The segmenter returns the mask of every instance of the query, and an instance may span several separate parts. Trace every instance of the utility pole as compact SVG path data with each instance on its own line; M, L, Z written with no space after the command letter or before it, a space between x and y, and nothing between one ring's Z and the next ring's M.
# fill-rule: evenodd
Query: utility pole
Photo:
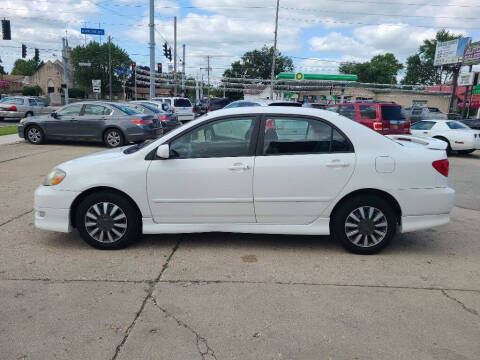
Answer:
M183 96L185 93L185 44L182 45L183 49L182 66L182 90Z
M273 92L274 80L275 71L276 53L277 43L278 23L279 3L280 0L277 0L276 9L275 25L274 40L273 54L272 63L271 76L271 80L270 99L274 100L273 99L274 91Z
M67 67L68 65L67 52L67 48L68 44L66 38L62 38L62 49L63 47L62 55L64 74L64 82L66 86L64 90L65 98L65 105L69 104L68 83L68 71Z
M153 99L155 96L155 51L154 20L154 0L150 0L149 17L149 31L150 29L149 37L150 43L149 41L150 55L150 86L149 90L150 94L150 99Z
M112 98L112 70L111 51L111 37L109 34L108 39L108 57L109 75L109 99L111 102Z
M175 15L174 20L174 96L177 96L177 18Z
M451 94L449 104L449 113L450 113L454 112L456 105L456 101L455 101L457 85L458 77L460 69L461 66L457 65L454 65L453 70L453 81Z
M134 84L135 96L135 100L137 100L137 78L136 71L136 67L135 65L134 72Z
M210 96L210 56L207 56L207 80L208 92L208 96Z

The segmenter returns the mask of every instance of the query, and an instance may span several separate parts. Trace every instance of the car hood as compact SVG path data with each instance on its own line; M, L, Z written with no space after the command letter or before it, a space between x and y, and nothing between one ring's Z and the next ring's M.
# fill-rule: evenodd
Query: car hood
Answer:
M127 146L111 149L98 152L77 158L63 163L56 167L66 171L80 167L85 166L92 167L98 164L100 164L106 161L110 161L114 159L121 158L127 156L123 152Z

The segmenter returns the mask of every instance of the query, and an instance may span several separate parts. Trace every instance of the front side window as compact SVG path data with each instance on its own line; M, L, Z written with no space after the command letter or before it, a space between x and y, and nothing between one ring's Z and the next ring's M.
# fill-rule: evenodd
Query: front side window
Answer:
M355 111L355 106L351 105L346 105L348 106L339 106L337 113L341 115L351 119L352 120L354 120L356 116Z
M75 105L70 105L65 107L61 109L57 112L57 115L64 116L69 115L67 116L72 116L79 115L83 105L81 104L73 104Z
M349 141L333 127L322 121L310 119L288 118L267 118L265 122L264 138L263 155L300 154L326 153L335 152L346 152L351 151L351 146Z
M254 126L254 118L239 118L219 120L201 126L181 136L170 143L171 158L199 158L222 157L229 157L248 156L250 144Z
M435 124L435 122L431 121L421 121L411 125L411 129L414 130L430 130Z
M110 114L111 110L101 105L96 105L90 104L85 106L84 115L106 115Z

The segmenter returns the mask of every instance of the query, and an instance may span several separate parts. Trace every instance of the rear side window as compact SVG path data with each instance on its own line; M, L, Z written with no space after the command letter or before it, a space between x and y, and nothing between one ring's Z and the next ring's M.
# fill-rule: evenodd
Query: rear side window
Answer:
M141 112L135 109L124 106L117 104L109 104L112 106L118 109L128 115L133 115L140 114Z
M435 122L431 121L421 121L411 125L411 129L414 130L430 130L435 124Z
M89 104L85 105L84 115L106 115L110 114L111 110L106 107L99 105L98 105Z
M404 114L403 114L401 106L381 106L381 112L383 121L384 120L404 120L405 118Z
M349 106L340 106L339 105L337 113L341 115L349 118L353 120L356 118L355 110L355 106L351 105L347 105Z
M16 105L23 105L24 103L24 99L22 98L7 98L7 100L1 102L4 103Z
M177 107L190 107L192 106L189 100L187 99L174 99L174 106Z
M267 118L265 122L264 137L263 155L302 154L327 153L334 152L346 152L353 151L350 142L341 134L335 129L325 122L311 119L289 118L276 118Z
M460 123L452 121L448 121L447 124L447 126L451 129L463 129L467 128L466 126Z
M361 118L366 119L375 119L376 117L376 107L373 105L361 105L359 106L360 114Z

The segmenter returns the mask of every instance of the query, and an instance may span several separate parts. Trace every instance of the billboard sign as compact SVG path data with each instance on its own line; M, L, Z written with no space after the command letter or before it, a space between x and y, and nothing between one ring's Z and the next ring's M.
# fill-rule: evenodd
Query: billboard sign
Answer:
M438 42L436 48L434 62L434 66L440 66L445 65L456 64L462 61L465 51L469 44L471 39L470 37L467 37L458 39L444 42Z
M472 72L468 72L470 73L460 73L458 77L458 86L469 86L473 85L474 77L474 73Z
M463 62L464 65L473 65L480 64L480 41L472 43L467 47L467 48L464 55Z

